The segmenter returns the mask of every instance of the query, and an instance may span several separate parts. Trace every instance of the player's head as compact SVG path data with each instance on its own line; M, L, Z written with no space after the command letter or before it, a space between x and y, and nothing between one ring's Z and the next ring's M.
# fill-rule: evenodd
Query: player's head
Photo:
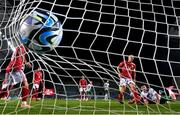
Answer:
M128 62L133 62L134 58L134 55L128 55Z
M142 85L141 87L141 91L145 91L145 93L148 89L146 85Z
M16 47L17 48L25 48L23 44L21 44Z
M40 71L41 69L42 68L38 66L37 70Z
M81 78L84 79L86 78L82 75Z
M22 55L25 51L26 50L24 46L21 44L22 45L18 45L16 48L17 55Z

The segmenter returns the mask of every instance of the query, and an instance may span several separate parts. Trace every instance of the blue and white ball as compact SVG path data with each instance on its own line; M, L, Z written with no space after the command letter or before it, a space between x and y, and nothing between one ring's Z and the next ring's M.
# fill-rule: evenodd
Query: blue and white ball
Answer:
M31 14L21 21L20 26L20 30L19 28L21 42L28 48L31 50L36 52L39 53L47 52L52 50L59 45L62 39L63 33L62 25L56 16L50 12L40 10L36 10L31 13Z

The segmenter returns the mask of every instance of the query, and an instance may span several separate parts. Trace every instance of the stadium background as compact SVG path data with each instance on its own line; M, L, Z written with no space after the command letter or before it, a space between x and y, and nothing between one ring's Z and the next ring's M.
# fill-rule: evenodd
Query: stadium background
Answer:
M56 49L58 54L70 62L74 63L79 69L74 68L70 63L66 63L62 58L47 56L54 60L58 60L62 68L53 68L54 63L46 58L43 58L53 69L58 75L51 73L50 77L45 70L46 87L51 88L55 86L60 93L64 93L61 82L65 85L67 92L66 92L69 96L78 94L78 82L83 71L88 78L88 80L93 80L95 88L94 89L97 95L103 95L103 82L110 78L110 87L116 89L111 89L111 95L116 98L117 94L117 85L114 80L118 81L118 77L113 71L110 65L112 65L114 69L123 58L123 52L125 55L132 54L136 55L135 62L137 65L137 81L138 85L149 82L151 86L157 89L163 85L166 87L171 85L175 85L174 80L180 85L180 70L179 72L180 65L180 36L179 31L180 19L176 19L180 14L180 5L179 1L173 0L99 0L87 0L90 2L71 0L57 0L55 5L52 11L59 14L58 17L63 24L64 32L63 39L59 48ZM10 6L7 11L2 7L0 9L0 16L1 28L5 26L12 8ZM47 2L49 0L45 0L37 7L48 10L52 9L52 4ZM1 49L6 49L7 45L6 41L1 41ZM1 50L0 60L3 60L7 52ZM14 0L7 0L5 4L12 6ZM32 77L32 70L27 76L30 82ZM0 5L4 6L4 0L0 0ZM73 78L68 76L63 69L65 69ZM38 2L34 2L31 7L36 6ZM2 15L6 15L6 19L2 19ZM1 74L1 80L3 77L4 69ZM9 29L0 30L3 31L9 32ZM2 67L6 67L8 60L6 62ZM16 0L16 4L19 5L19 0ZM90 68L88 64L95 65ZM24 71L28 72L32 69L27 69ZM106 70L110 73L105 75ZM55 54L55 52L51 52L49 54ZM143 69L145 73L141 73ZM168 54L168 49L171 52ZM93 62L87 60L89 60L95 61ZM172 67L172 73L170 67ZM77 90L74 90L75 86Z

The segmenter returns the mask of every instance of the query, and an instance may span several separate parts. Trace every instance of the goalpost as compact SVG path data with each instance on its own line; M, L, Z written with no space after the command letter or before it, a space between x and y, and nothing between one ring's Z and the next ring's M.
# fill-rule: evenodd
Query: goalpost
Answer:
M32 51L27 51L29 62L33 65L31 69L24 69L31 88L32 86L32 75L36 67L34 66L40 66L43 70L43 74L44 84L47 89L53 89L55 95L44 95L42 100L38 102L41 103L39 113L43 112L43 104L46 104L46 99L56 99L53 103L53 114L58 109L57 104L60 99L65 100L65 106L60 108L64 110L68 113L69 101L79 99L79 81L82 75L84 75L87 82L93 81L93 85L92 89L93 95L90 99L94 101L86 103L93 103L93 115L102 108L96 109L98 101L104 98L104 90L103 86L106 81L109 81L109 90L111 99L107 102L102 100L102 103L109 103L108 108L101 110L111 113L117 113L111 110L112 105L117 97L119 89L119 77L115 71L120 61L127 58L128 54L133 54L135 58L134 62L136 63L137 77L136 84L139 91L142 84L147 84L152 87L157 91L161 88L165 88L171 86L175 87L174 92L180 93L179 86L180 88L180 75L179 71L180 65L180 4L179 0L21 0L23 1L17 0L0 0L2 8L0 10L0 29L4 37L0 37L0 66L2 71L1 73L5 72L6 66L12 55L12 44L14 48L20 43L18 31L19 25L22 19L27 16L36 9L42 9L54 13L62 23L63 27L63 36L62 41L59 46L49 53L39 54ZM169 111L174 111L171 107L171 103L169 103L168 107L164 105L157 105L156 109L148 105L147 110L149 115L151 110L160 114L162 111L158 108L163 108ZM127 105L133 109L126 110L127 103L123 105L122 113L129 111L133 111L139 114L138 105L134 107ZM81 114L85 107L88 111L88 106L84 106L82 101L74 107ZM4 102L5 106L1 107L3 109L2 114L8 107L6 102ZM20 90L21 87L18 86L11 91L12 95L15 90ZM17 106L14 110L8 113L18 112ZM128 91L124 97L128 97ZM35 102L29 100L30 104ZM39 105L35 104L34 107Z

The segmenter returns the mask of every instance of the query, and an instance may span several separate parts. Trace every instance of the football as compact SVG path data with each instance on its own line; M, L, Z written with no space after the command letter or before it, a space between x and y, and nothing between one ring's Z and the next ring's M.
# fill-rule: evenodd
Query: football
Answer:
M20 35L20 40L26 47L35 52L40 53L48 52L52 50L59 45L62 39L63 33L63 31L61 23L58 19L53 13L45 11L39 10L35 10L23 19L22 20L20 23L19 31Z

